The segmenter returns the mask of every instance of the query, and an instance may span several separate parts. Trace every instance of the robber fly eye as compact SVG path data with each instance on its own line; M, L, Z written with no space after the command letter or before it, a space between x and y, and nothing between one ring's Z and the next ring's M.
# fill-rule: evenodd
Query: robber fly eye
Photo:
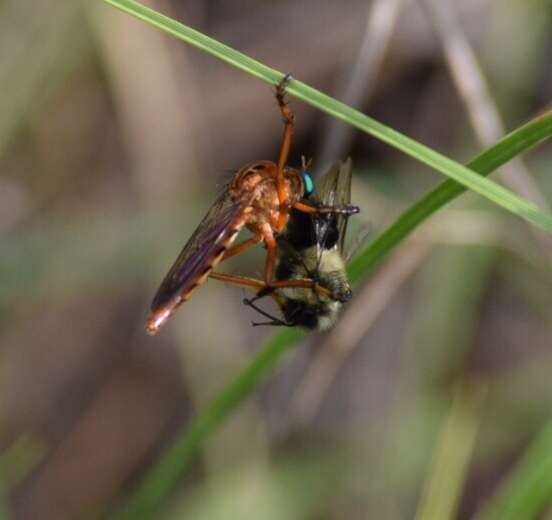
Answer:
M314 189L314 182L310 174L306 171L302 171L301 173L302 181L303 179L304 191L305 195L307 196L313 193Z

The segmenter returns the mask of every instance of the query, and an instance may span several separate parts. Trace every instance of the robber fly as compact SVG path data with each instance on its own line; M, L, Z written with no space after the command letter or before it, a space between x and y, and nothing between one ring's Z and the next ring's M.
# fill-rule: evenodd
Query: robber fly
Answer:
M275 280L311 279L317 284L313 287L299 287L289 286L274 290L268 288L261 290L253 299L245 299L244 303L252 307L271 321L255 324L256 325L270 325L299 326L309 329L327 330L334 325L345 302L351 299L352 292L347 278L344 255L344 245L348 219L348 214L326 213L314 213L308 214L292 209L287 227L277 240L277 255L275 273ZM317 182L315 190L307 196L309 203L319 207L334 206L342 207L350 205L352 163L349 159L343 163L336 164ZM264 311L255 302L269 293L281 309L284 319L277 318ZM330 292L320 292L316 287L323 287Z
M209 277L241 286L256 288L314 287L315 283L310 279L273 280L276 257L276 236L286 228L290 210L311 214L353 214L359 209L351 206L335 207L309 204L304 198L313 188L312 180L307 171L295 169L286 165L289 153L294 127L294 114L285 99L285 88L291 79L291 75L286 75L276 88L276 99L285 124L278 162L263 160L245 166L236 171L232 179L210 209L188 241L161 284L153 300L145 330L154 335L170 317L181 303L189 299L194 289ZM213 268L220 262L245 251L256 244L264 243L267 251L262 281L213 272ZM240 230L245 227L253 233L252 237L236 245L232 245Z

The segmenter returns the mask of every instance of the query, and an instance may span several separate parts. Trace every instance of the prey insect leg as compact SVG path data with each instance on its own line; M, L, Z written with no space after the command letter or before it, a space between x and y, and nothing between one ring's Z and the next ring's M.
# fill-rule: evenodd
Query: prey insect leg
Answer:
M252 322L252 326L264 326L268 325L273 326L284 326L291 327L295 326L295 324L284 321L272 315L264 310L254 303L256 299L250 299L244 298L243 301L244 304L250 307L263 316L267 318L272 321L266 322Z

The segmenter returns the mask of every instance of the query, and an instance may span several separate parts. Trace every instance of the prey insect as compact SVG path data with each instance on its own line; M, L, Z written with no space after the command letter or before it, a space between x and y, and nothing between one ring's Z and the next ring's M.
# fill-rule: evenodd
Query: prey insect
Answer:
M342 214L347 215L358 212L358 208L350 206L331 206L313 205L302 198L313 190L312 180L307 171L295 169L287 165L294 127L294 115L285 98L285 88L291 79L291 75L286 75L276 88L276 98L284 123L284 131L277 162L263 160L246 165L235 172L232 179L217 199L190 238L162 282L153 300L145 329L151 334L155 334L183 302L189 299L193 291L209 277L245 287L259 288L259 282L247 278L212 272L213 268L222 261L245 251L254 245L264 243L266 250L262 287L271 288L297 287L312 288L317 284L311 279L273 280L276 257L276 237L286 228L291 210L309 214ZM238 244L233 245L238 233L245 227L249 229L254 236Z
M266 288L261 290L256 297L243 301L271 321L253 324L255 325L300 326L308 329L327 330L334 325L345 302L351 299L352 293L346 274L344 254L344 246L348 220L348 214L324 214L316 213L306 214L292 209L288 224L284 232L278 238L275 280L312 279L315 283L314 287L283 287L278 289ZM350 158L343 163L336 164L317 182L316 189L308 197L309 203L315 206L346 206L350 205L352 164ZM284 319L272 316L257 305L255 301L270 293L282 312ZM327 289L329 293L318 290L318 286Z

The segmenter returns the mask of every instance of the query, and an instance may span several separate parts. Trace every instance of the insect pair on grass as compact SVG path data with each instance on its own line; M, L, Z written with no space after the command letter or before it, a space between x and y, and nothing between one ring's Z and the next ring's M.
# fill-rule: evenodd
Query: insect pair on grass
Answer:
M161 284L153 300L146 327L149 334L155 334L172 315L180 304L189 299L194 289L205 281L208 277L257 291L255 298L243 301L271 320L264 324L326 329L332 325L343 302L350 299L351 291L347 280L342 252L348 217L358 212L359 208L350 204L351 168L350 160L334 167L314 186L305 164L298 170L287 165L294 127L294 116L285 98L285 89L291 78L288 74L276 87L276 99L285 124L278 162L263 160L245 166L238 170L212 206L186 244ZM245 251L256 244L263 244L266 250L263 280L212 271L220 262ZM284 319L275 318L258 307L257 300L269 294L281 309ZM252 237L238 244L233 244L239 232L244 226L252 232Z

